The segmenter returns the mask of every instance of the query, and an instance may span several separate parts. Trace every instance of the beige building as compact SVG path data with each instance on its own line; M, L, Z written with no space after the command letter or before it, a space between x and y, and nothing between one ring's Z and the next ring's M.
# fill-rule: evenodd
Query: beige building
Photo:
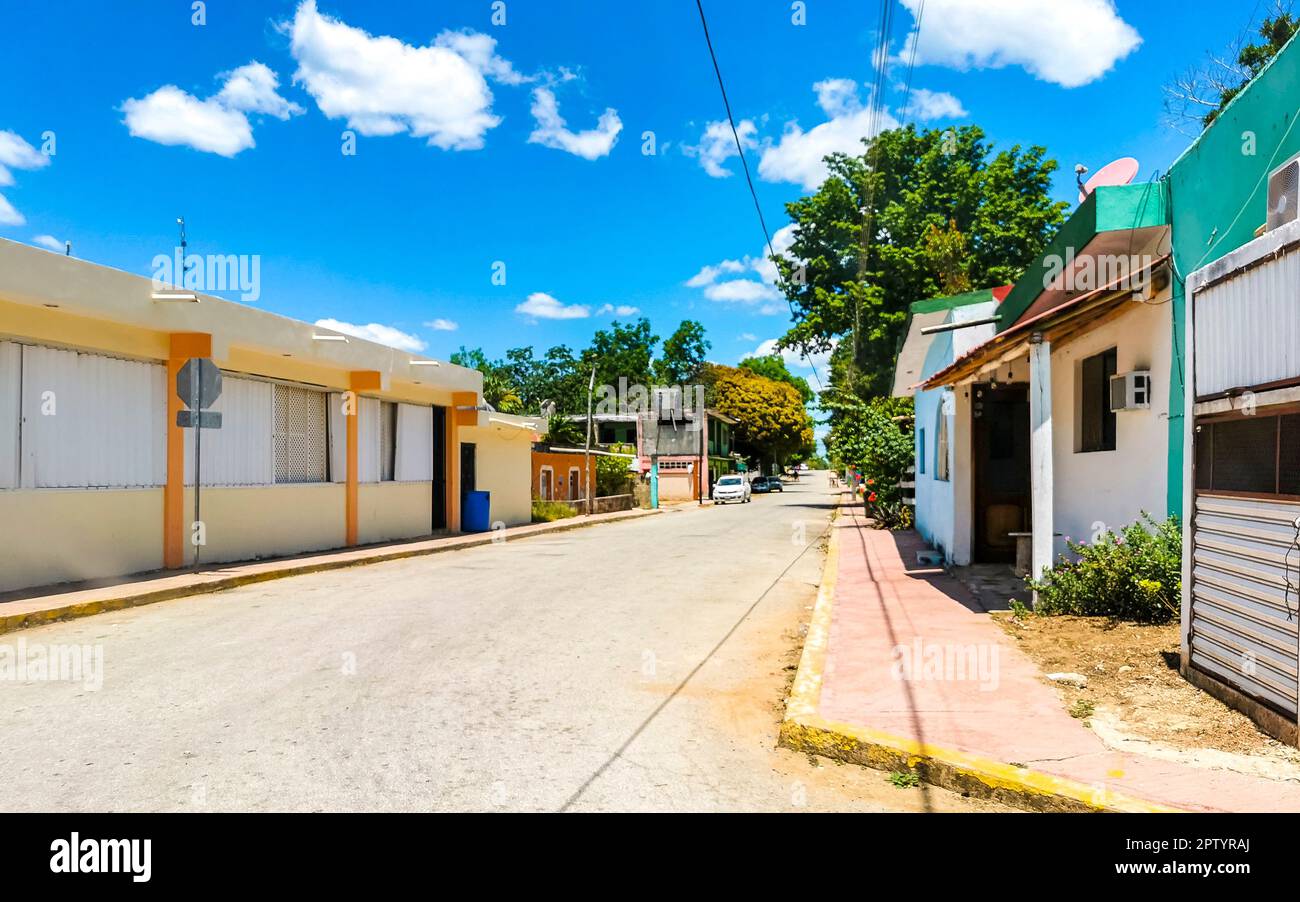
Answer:
M483 407L481 374L204 294L157 291L152 280L0 239L0 590L188 566L198 552L203 562L238 561L459 531L465 491L490 491L490 522L515 525L530 519L529 456L538 423L492 412ZM222 371L223 393L209 409L222 414L221 428L202 430L199 521L194 520L194 430L177 426L177 415L186 409L175 391L176 376L187 359L210 357Z

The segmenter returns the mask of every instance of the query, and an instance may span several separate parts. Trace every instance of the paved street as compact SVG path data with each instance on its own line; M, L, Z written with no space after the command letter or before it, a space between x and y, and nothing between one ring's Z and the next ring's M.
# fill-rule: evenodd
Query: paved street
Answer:
M933 788L896 789L878 772L808 758L774 747L781 700L820 574L831 501L822 473L779 495L755 496L753 504L679 509L655 517L426 557L292 578L0 636L0 644L101 644L104 657L103 687L96 692L69 682L0 682L0 809L11 810L997 810Z

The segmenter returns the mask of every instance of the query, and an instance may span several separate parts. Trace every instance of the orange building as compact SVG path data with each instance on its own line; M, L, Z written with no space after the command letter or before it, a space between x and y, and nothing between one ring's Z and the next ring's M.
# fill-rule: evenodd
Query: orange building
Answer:
M532 495L534 499L576 501L585 499L587 480L584 468L584 453L573 453L533 450L532 455L531 473ZM595 464L593 455L591 463L591 485L594 492Z

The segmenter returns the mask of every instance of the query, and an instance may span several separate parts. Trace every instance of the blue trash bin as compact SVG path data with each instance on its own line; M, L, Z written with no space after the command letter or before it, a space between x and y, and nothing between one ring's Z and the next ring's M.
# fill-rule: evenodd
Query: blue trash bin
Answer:
M462 532L485 532L490 530L490 491L471 491L466 494L462 519Z

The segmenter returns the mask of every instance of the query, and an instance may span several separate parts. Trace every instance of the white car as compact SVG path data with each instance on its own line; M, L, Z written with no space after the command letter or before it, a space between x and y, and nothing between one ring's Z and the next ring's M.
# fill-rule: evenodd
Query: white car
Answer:
M722 476L713 486L712 499L716 505L732 501L739 501L746 503L751 501L751 488L748 481L741 475L733 474Z

